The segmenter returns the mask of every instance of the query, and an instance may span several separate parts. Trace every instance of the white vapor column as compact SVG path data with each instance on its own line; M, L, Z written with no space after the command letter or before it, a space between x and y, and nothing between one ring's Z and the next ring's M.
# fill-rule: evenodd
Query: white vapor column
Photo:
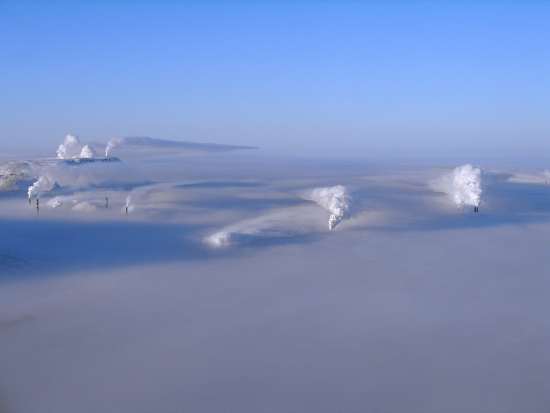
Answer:
M451 196L457 207L460 208L466 205L474 206L476 211L481 202L483 190L482 181L483 172L480 168L474 167L470 164L466 164L456 168L450 173L431 183L431 188L439 192L443 192Z
M78 137L74 135L68 134L65 138L63 143L58 146L57 153L57 157L60 159L70 159L79 155L82 148L82 146Z
M83 145L77 135L67 134L62 144L60 144L57 150L57 158L62 159L85 158L93 158L97 156L97 152L89 145Z
M34 196L38 198L44 193L50 191L54 187L55 183L55 179L46 174L42 174L39 178L33 185L29 186L28 191L28 197L29 199Z
M87 145L85 145L82 149L79 156L81 158L93 158L97 157L97 153L91 146Z
M329 228L330 232L344 219L348 219L352 217L357 213L358 203L350 194L349 189L341 185L337 185L332 187L318 188L311 191L305 198L315 202L331 213L328 224Z

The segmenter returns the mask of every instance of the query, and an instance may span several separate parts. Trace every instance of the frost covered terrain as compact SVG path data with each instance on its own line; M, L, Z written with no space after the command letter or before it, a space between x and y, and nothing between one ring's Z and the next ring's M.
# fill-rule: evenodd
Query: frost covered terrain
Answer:
M410 165L261 158L247 151L176 158L121 157L122 162L47 166L13 182L0 193L0 412L211 412L216 411L249 412L494 412L545 411L549 408L550 356L549 288L550 188L542 171L520 170L462 165ZM28 202L28 190L46 174L51 184ZM112 156L124 140L113 141Z

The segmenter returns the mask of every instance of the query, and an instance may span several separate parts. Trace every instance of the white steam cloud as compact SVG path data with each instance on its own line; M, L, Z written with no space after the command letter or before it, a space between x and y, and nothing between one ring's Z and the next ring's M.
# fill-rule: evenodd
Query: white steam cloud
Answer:
M97 152L90 146L89 145L85 145L82 149L80 154L79 157L82 158L93 158L97 156Z
M79 159L70 159L72 160L47 161L41 164L39 163L32 172L34 176L28 177L37 179L32 185L28 187L28 198L34 197L38 198L56 188L62 188L62 192L72 191L85 188L92 186L101 186L106 187L113 186L117 187L122 185L126 182L132 182L132 180L140 177L133 177L131 172L124 168L123 164L117 160L108 162L103 159L95 160L84 162Z
M91 146L82 144L79 139L78 136L74 135L68 134L65 138L63 143L58 146L57 153L57 157L60 159L85 158L92 158L97 156L97 153Z
M203 243L211 247L220 248L232 246L240 246L264 244L276 243L288 239L301 236L309 233L317 226L318 220L317 208L312 208L311 204L305 204L300 206L277 209L257 217L240 221L228 226L213 234L203 238Z
M203 241L211 246L216 247L226 247L232 244L232 233L228 231L221 231L209 236L205 237Z
M57 208L62 206L64 201L63 197L58 196L54 198L47 201L47 205L53 208Z
M59 208L67 204L71 210L75 211L86 212L98 210L98 206L93 202L86 200L79 199L74 197L57 196L47 201L46 205L55 208Z
M357 214L361 204L351 196L349 189L341 185L331 187L319 188L314 189L310 193L305 195L304 198L315 202L331 213L328 224L330 232L343 220L349 219Z
M171 182L166 182L140 186L134 189L127 195L126 200L125 207L129 211L133 211L136 207L136 202L140 204L140 200L152 194L156 193L169 191L173 188L183 184L188 181L173 181ZM143 203L141 206L144 207Z
M63 143L59 145L57 152L57 157L60 159L69 159L78 156L81 150L82 146L78 137L78 136L68 134L65 138Z
M227 247L233 245L242 245L277 239L294 237L302 234L304 232L299 229L293 229L281 227L273 227L271 228L254 228L232 231L221 231L205 238L203 241L207 244L213 247L220 248Z
M43 174L33 185L29 186L28 191L28 198L34 197L38 198L46 192L52 190L55 184L56 180L47 174Z
M241 149L256 149L256 147L219 144L175 141L169 140L158 139L147 137L113 137L107 143L105 156L109 156L110 152L115 148L124 148L128 150L138 151L147 151L148 154L152 151L159 152L165 152L171 156L175 153L184 154L195 154L204 153L223 152Z
M430 187L436 191L445 193L451 196L457 207L460 208L466 205L477 207L479 206L482 198L483 189L482 184L482 179L483 171L479 168L474 168L470 163L456 168L450 173L430 183Z
M276 243L315 232L319 229L319 221L325 217L325 212L310 203L302 203L298 206L276 209L257 217L244 220L225 227L213 234L202 238L205 244L212 247L219 248L234 246L256 245ZM342 220L355 217L362 208L361 202L351 195L349 189L341 185L327 188L318 188L301 193L301 198L313 201L322 206L331 213L329 220L329 230L333 230Z

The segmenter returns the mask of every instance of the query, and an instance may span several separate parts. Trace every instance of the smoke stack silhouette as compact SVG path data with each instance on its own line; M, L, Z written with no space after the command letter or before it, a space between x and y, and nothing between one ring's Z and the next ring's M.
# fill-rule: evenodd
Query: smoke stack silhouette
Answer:
M131 194L127 196L126 200L125 211L126 215L128 214L129 208L131 201Z

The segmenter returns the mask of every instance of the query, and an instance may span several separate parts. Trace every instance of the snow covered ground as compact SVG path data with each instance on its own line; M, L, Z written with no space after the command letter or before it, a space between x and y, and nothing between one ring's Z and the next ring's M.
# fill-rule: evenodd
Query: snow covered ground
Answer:
M27 186L0 192L0 412L9 412L425 412L536 412L550 409L550 311L549 290L550 188L538 172L488 168L478 212L470 205L457 205L451 193L435 192L433 183L452 172L459 165L415 165L258 158L252 155L212 154L171 160L125 162L114 166L55 172L65 183L41 194L39 212L27 200ZM342 211L342 220L329 232L329 218ZM330 197L311 200L314 193Z

